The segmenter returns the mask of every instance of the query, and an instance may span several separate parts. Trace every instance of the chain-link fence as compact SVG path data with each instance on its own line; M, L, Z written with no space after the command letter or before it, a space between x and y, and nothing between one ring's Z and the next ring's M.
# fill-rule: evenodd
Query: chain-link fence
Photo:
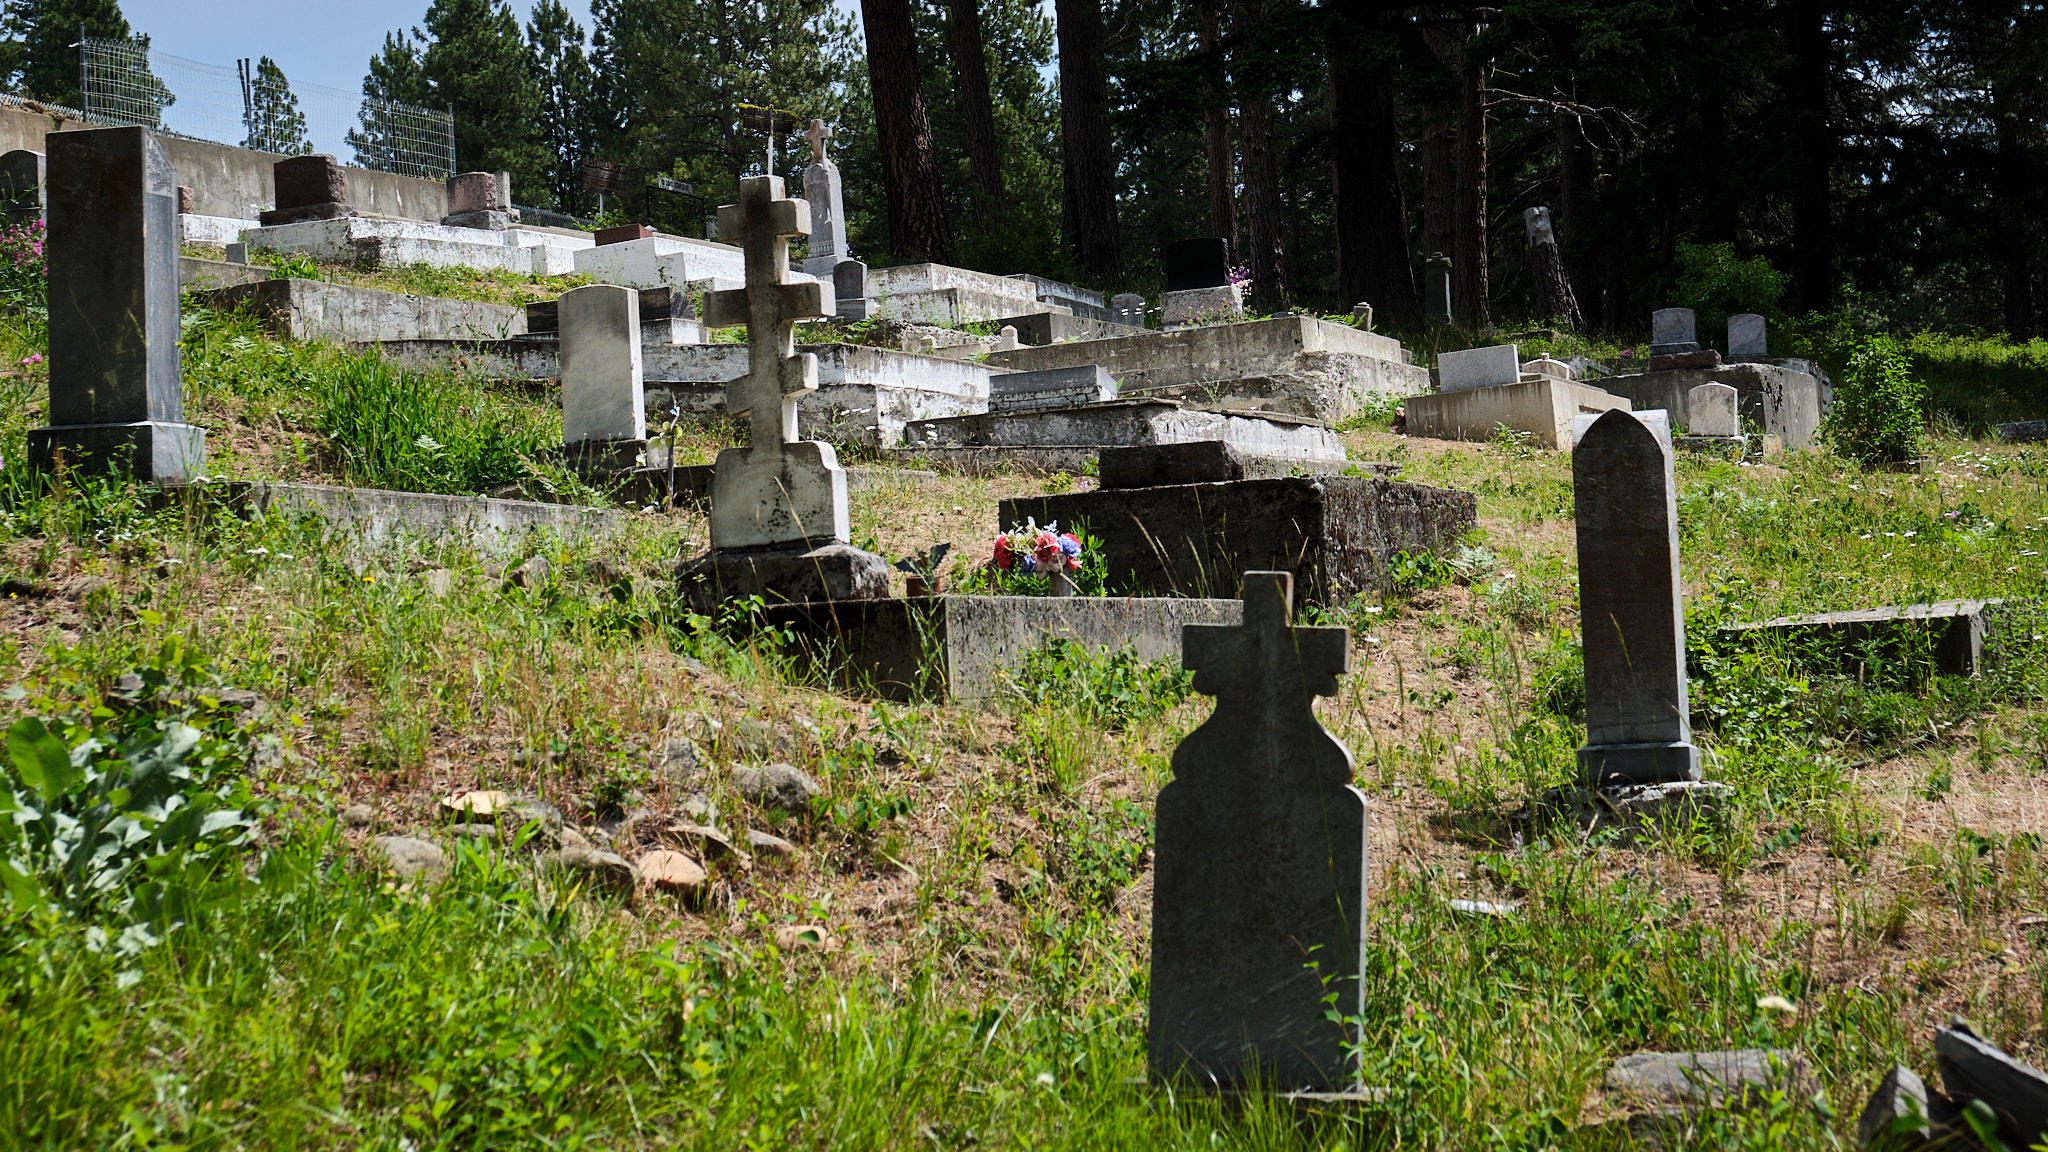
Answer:
M320 85L292 83L267 58L252 66L246 59L231 69L170 56L126 39L87 39L81 42L82 110L87 118L110 124L137 125L172 134L282 154L332 153L361 168L442 180L455 171L452 113L372 98Z

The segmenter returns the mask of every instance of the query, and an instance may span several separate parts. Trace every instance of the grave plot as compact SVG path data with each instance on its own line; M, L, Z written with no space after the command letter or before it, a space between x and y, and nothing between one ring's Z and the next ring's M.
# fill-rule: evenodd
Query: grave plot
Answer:
M1558 450L1570 446L1573 420L1578 416L1631 407L1631 400L1576 379L1567 366L1555 361L1539 360L1521 363L1517 345L1499 345L1442 353L1437 371L1437 392L1408 398L1403 403L1404 429L1410 435L1452 440L1490 440L1503 428L1527 434L1537 445Z
M1729 363L1717 350L1699 346L1693 309L1667 308L1653 314L1653 341L1648 371L1610 376L1599 381L1603 389L1631 400L1635 408L1668 410L1677 424L1691 431L1695 423L1715 423L1719 409L1692 412L1690 401L1698 388L1711 382L1735 389L1740 418L1763 434L1771 449L1801 450L1813 447L1826 406L1823 389L1806 361L1769 359L1764 319L1744 314L1729 318Z
M1210 444L1104 453L1102 487L1096 491L1005 499L998 515L1002 524L1040 523L1083 528L1100 542L1110 582L1121 590L1163 595L1234 596L1238 574L1251 570L1289 572L1305 603L1327 605L1382 588L1385 566L1399 553L1415 556L1449 555L1474 524L1478 502L1471 493L1364 476L1306 476L1244 477L1288 468L1290 461L1235 452L1229 444Z

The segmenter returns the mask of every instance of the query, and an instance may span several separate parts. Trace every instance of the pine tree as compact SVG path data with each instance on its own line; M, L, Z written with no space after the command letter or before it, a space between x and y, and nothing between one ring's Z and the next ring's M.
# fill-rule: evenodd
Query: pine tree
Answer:
M596 134L592 114L594 76L586 53L584 29L573 20L562 0L538 0L528 21L527 39L535 80L541 95L538 118L541 144L546 157L546 183L558 208L567 211L579 210L585 198L581 186L581 167Z
M506 0L434 0L424 18L427 45L421 59L421 71L431 91L430 104L453 109L457 170L511 172L515 199L549 200L546 156L541 145L537 116L542 100L519 25Z
M249 149L286 155L301 155L313 152L313 146L308 136L306 119L283 71L271 57L263 56L257 63L246 91L244 118L247 135L241 146Z
M359 112L359 126L348 133L347 142L355 154L355 164L372 170L416 174L417 157L402 145L403 125L393 106L426 106L431 94L422 70L420 45L404 30L388 33L378 54L372 58L362 88L364 99Z
M77 45L81 31L88 38L125 40L135 38L116 0L6 0L0 27L5 39L0 46L0 70L10 88L49 103L75 107L82 105L80 86L80 51Z

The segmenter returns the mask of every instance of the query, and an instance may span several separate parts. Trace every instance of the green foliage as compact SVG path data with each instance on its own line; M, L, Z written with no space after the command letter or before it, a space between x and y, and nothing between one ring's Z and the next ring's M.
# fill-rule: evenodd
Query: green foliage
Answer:
M1779 304L1791 282L1790 274L1776 271L1763 256L1740 257L1731 243L1699 244L1680 242L1677 247L1679 273L1673 296L1678 305L1695 309L1697 328L1705 343L1712 343L1716 336L1725 332L1728 316L1749 311L1776 318Z
M1920 331L1904 340L1914 377L1925 384L1928 411L1945 415L1973 429L1999 422L2040 418L2048 409L2048 338L2014 341L2003 335L1960 334Z
M427 106L453 108L456 164L461 171L510 171L515 198L523 202L552 201L547 155L542 148L536 114L541 104L541 93L517 18L505 0L433 0L424 16L424 47L419 56L419 77L425 82Z
M259 746L247 724L205 687L206 671L177 638L167 641L153 664L140 670L128 698L93 707L61 707L43 698L6 730L6 761L0 768L0 896L15 919L59 915L120 919L160 926L185 917L234 884L244 848L255 835L257 811L246 775Z
M275 277L320 281L325 279L322 268L311 258L303 254L268 250L263 250L255 253L257 261L269 267Z
M240 146L259 151L293 156L311 153L315 149L307 134L307 123L283 69L271 58L263 55L256 64L249 85L244 114L246 135Z
M76 108L81 105L79 37L101 39L130 39L133 33L116 0L18 0L7 4L0 26L6 37L0 44L0 65L5 67L4 79L10 90L48 102Z
M48 273L44 245L45 228L41 220L28 223L11 225L0 231L0 310L26 320L33 339L46 342L48 315Z
M1177 707L1192 691L1193 675L1173 662L1146 662L1129 647L1101 651L1067 638L1056 638L1027 654L1021 667L1012 675L1012 684L1022 700L1033 706L1054 705L1072 711L1090 725L1116 731Z
M1877 335L1857 347L1834 390L1833 403L1822 432L1837 453L1864 464L1873 465L1905 461L1918 456L1924 423L1924 387L1914 378L1902 346L1890 337Z

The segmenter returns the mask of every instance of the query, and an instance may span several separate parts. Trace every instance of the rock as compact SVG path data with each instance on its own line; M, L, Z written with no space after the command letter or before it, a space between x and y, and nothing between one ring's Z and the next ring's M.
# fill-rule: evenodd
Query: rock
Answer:
M506 579L510 585L523 589L533 589L545 584L551 573L551 565L545 557L537 555L530 558L509 573Z
M743 766L734 768L731 777L733 785L742 797L754 804L776 807L792 812L807 812L810 799L821 794L821 788L813 779L792 765L785 763L777 763L764 766Z
M561 828L564 822L561 811L553 805L535 800L516 800L505 809L518 824L538 824L545 831L551 832Z
M1718 1105L1731 1097L1739 1097L1749 1090L1799 1084L1806 1080L1805 1062L1793 1053L1782 1049L1748 1049L1718 1052L1636 1053L1617 1060L1604 1078L1607 1090L1668 1103Z
M1505 918L1517 914L1520 906L1518 902L1497 902L1463 899L1448 900L1448 908L1455 913L1482 918Z
M602 888L618 893L631 893L639 877L632 864L615 853L597 849L572 847L560 849L548 857L549 862L578 880L594 888Z
M446 855L438 845L414 837L398 836L381 836L374 841L375 847L382 855L388 867L403 881L417 878L436 879L445 874L447 866Z
M500 829L495 823L458 823L449 826L448 831L452 836L492 841L499 839Z
M340 814L340 822L345 828L358 829L370 827L376 822L377 816L376 810L370 804L359 803L346 806Z
M640 884L666 891L689 895L700 894L709 877L700 864L685 853L664 849L651 852L642 857L636 867Z
M681 837L696 844L700 850L715 849L728 856L744 857L723 831L712 825L678 821L668 825L666 831L671 835Z
M737 753L757 757L765 757L787 746L786 740L764 721L751 717L742 717L731 725L724 735L728 742L728 747Z
M553 836L558 849L590 849L594 847L592 841L580 831L574 828L564 827L554 831Z
M677 736L669 739L665 744L656 764L656 772L664 780L675 787L686 787L696 783L701 776L706 765L703 757L695 743L686 737Z
M442 802L442 807L451 814L494 819L509 810L514 803L513 797L507 792L496 790L474 790L449 795Z
M213 699L224 709L248 712L252 714L260 714L267 709L267 702L261 694L252 690L235 688L222 689L199 693Z
M798 852L796 846L788 840L763 831L750 829L747 833L747 841L750 849L762 855L785 859L794 858Z
M685 673L693 677L701 677L707 675L709 670L707 665L697 658L685 656L678 660L679 665Z
M838 951L838 943L824 927L810 925L782 925L775 928L773 935L776 946L785 951L805 950L812 951Z
M455 585L455 575L452 570L445 568L435 568L424 573L423 582L429 593L438 598L444 598L451 594Z
M2030 1148L2048 1135L2048 1076L1977 1037L1963 1020L1957 1017L1948 1028L1935 1030L1936 1062L1946 1094L1958 1105L1967 1105L1971 1099L1981 1100L1997 1114L2000 1136L2013 1148Z
M683 801L680 809L683 816L693 821L708 824L715 824L719 814L717 806L706 794L700 792L692 794Z
M1857 1126L1858 1143L1866 1149L1881 1150L1913 1148L1929 1143L1934 1133L1928 1119L1930 1114L1927 1089L1920 1077L1909 1068L1898 1064L1882 1079L1862 1111Z

